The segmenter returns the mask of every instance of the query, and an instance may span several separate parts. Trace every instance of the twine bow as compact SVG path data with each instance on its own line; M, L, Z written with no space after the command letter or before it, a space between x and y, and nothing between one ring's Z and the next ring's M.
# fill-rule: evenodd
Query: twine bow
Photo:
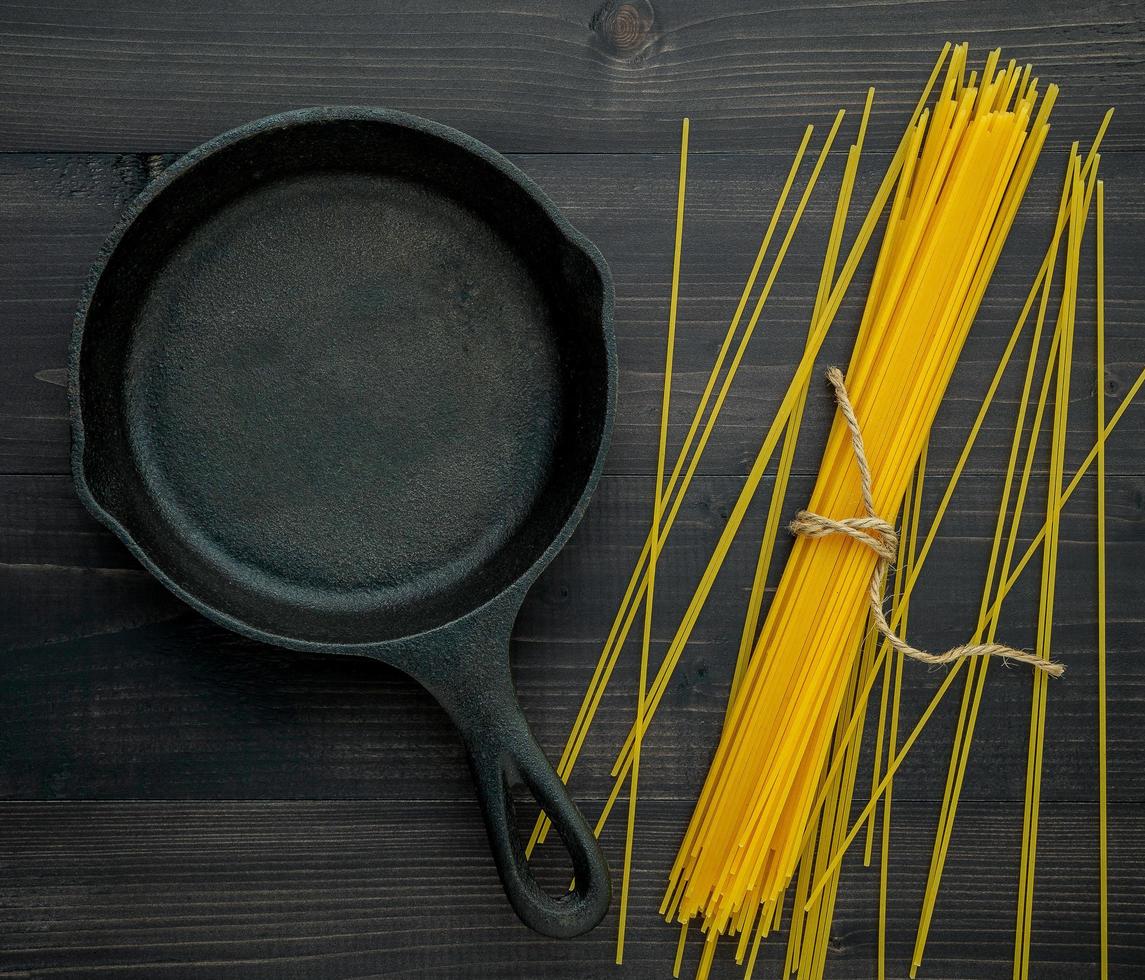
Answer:
M842 372L835 366L827 371L827 378L833 389L838 407L850 431L853 451L860 475L863 505L867 516L836 520L804 510L797 514L789 527L793 534L814 538L841 534L858 541L871 549L878 557L868 590L871 613L876 629L894 649L905 656L932 665L942 665L973 656L997 656L1004 660L1027 664L1054 677L1060 677L1065 670L1062 665L1028 652L995 643L969 644L955 647L940 654L932 654L913 647L894 633L884 615L881 585L884 573L894 561L898 545L898 537L892 525L877 515L873 502L871 474L858 421L846 391Z

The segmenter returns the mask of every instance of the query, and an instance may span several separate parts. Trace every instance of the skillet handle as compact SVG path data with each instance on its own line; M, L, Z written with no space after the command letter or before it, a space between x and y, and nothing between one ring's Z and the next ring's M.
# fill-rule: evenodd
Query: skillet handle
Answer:
M482 731L465 732L465 739L493 854L507 897L523 923L547 937L566 938L580 935L595 927L606 914L612 896L609 871L598 842L530 730L514 695L510 694L501 703L494 719L488 717ZM515 822L513 802L509 789L511 781L524 783L549 816L572 858L576 889L557 898L540 888L530 869Z

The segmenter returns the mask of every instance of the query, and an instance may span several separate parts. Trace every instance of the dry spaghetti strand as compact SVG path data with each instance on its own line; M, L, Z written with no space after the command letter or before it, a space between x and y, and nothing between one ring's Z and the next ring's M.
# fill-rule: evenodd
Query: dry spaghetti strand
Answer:
M1100 962L1102 980L1108 978L1108 881L1107 822L1107 739L1106 684L1106 551L1105 528L1105 455L1103 445L1099 448L1097 460L1098 669L1099 850ZM1104 337L1105 327L1104 310L1105 300L1104 277L1104 188L1102 180L1097 182L1096 239L1096 275L1097 361L1096 408L1099 431L1105 424L1104 376L1105 368Z
M663 504L663 487L676 329L684 221L689 134L690 122L686 116L682 124L675 236L660 424L652 522L651 556L649 560L637 697L637 718L643 716L654 601L655 575L660 549L659 531ZM631 778L619 914L616 960L618 965L623 963L624 945L631 873L641 747L639 739L634 747L634 758Z

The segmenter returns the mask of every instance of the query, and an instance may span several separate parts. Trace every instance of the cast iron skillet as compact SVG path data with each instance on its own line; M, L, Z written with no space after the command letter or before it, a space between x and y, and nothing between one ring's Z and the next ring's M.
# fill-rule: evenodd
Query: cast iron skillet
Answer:
M421 682L449 712L467 747L497 866L509 899L524 923L549 936L579 935L600 921L610 901L609 871L593 836L527 726L514 694L508 659L508 635L526 591L578 524L597 481L611 428L616 376L611 278L600 253L565 221L550 201L508 161L469 136L416 117L372 108L316 108L286 113L246 125L191 151L146 188L108 241L77 315L70 366L74 477L81 499L161 582L206 616L246 636L296 650L370 656L394 665ZM508 782L521 779L549 813L572 856L577 891L556 899L540 889L529 870L513 820Z

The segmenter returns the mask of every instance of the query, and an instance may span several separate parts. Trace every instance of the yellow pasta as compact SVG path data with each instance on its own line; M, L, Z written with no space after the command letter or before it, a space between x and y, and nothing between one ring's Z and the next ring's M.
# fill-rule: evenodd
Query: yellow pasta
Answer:
M1098 749L1099 771L1099 862L1100 966L1102 980L1107 980L1109 966L1108 939L1107 766L1106 660L1106 564L1105 541L1105 459L1103 443L1097 454L1097 555L1098 577L1097 611L1098 623ZM1096 358L1097 364L1096 405L1098 428L1103 429L1105 422L1104 385L1105 356L1104 351L1104 185L1098 180L1097 187L1096 236L1096 313L1097 325Z
M745 328L712 408L700 431L699 424L745 310L764 258L812 132L812 127L808 126L766 232L738 306L727 332L665 491L667 513L659 533L661 548L672 527L744 354L783 262L842 118L839 114L826 140L778 251L749 321ZM567 783L624 643L628 636L647 587L647 562L651 549L651 530L629 583L557 768L558 773ZM546 837L552 824L542 812L538 817L526 849L527 854ZM697 430L701 435L689 460L688 454Z
M911 135L909 131L903 138L854 242L814 332L814 339L808 342L799 365L767 433L700 583L651 686L651 694L643 724L644 729L651 723L684 647L692 630L765 471L802 386L812 371L815 358L837 313L882 210L900 172ZM598 830L606 820L631 764L631 747L636 726L623 745L612 770L616 781L597 825Z
M774 448L778 415L751 470L743 493L732 512L720 542L674 641L653 683L648 715L654 715L675 664L710 590L712 583L741 520L746 498L753 492ZM884 178L884 183L853 248L825 312L828 325L837 311L842 292L849 283L856 262L873 228L873 220L889 193L888 181ZM1047 129L1040 118L1034 139L1024 148L1021 178L1010 188L1008 217L1001 225L1007 231ZM967 325L984 289L1005 233L999 233L989 249L989 259L983 266L974 288L974 298L960 316ZM914 123L904 137L887 178L901 170L903 153L917 128L926 124L922 119L917 127ZM627 767L632 736L631 732L613 769L618 774ZM816 344L804 357L797 370L796 381L812 368L807 355L819 350ZM1039 116L1045 117L1056 90L1052 88ZM790 387L782 409L786 409L794 395ZM860 330L860 341L866 328L865 324Z
M1073 172L1073 202L1064 285L1059 320L1063 325L1057 370L1057 385L1047 513L1048 531L1043 556L1042 585L1039 605L1038 652L1043 658L1049 658L1055 601L1060 510L1071 376L1072 353L1076 307L1078 265L1084 222L1082 203L1080 167L1075 157ZM1029 972L1029 957L1045 722L1046 693L1042 679L1035 677L1033 687L1024 818L1014 962L1014 980L1026 980Z
M876 975L885 975L889 854L894 776L960 673L965 677L910 969L913 978L921 963L934 914L989 666L988 658L956 659L905 740L899 738L905 656L928 657L902 643L913 590L1026 323L1033 323L1030 351L972 645L995 644L1002 602L1041 547L1042 579L1036 655L998 649L1041 668L1050 660L1061 511L1094 461L1098 466L1098 728L1101 969L1108 972L1106 772L1104 444L1145 382L1144 370L1107 422L1099 382L1097 440L1068 484L1064 468L1080 255L1091 197L1097 193L1097 360L1104 365L1104 212L1098 150L1113 111L1106 115L1084 162L1073 145L1052 239L925 536L920 534L923 476L930 429L1043 147L1057 88L1040 89L1031 69L991 51L980 73L969 70L967 45L945 46L841 268L836 270L873 96L868 94L856 141L848 152L802 355L686 611L650 684L649 652L657 563L840 126L842 110L827 134L748 316L750 302L813 131L807 127L672 471L665 479L667 425L679 281L688 127L684 119L664 390L651 527L561 756L557 773L568 781L639 610L644 609L636 716L612 766L613 786L594 828L599 837L626 785L630 786L616 962L623 960L642 743L739 529L777 450L779 458L745 615L721 739L671 871L660 912L681 925L672 974L679 977L692 920L701 924L697 980L707 980L720 947L752 977L763 940L779 927L789 903L791 923L782 976L821 980L825 969L842 857L865 826L864 864L873 858L877 807L882 797ZM767 614L760 623L768 574L815 362L887 203L890 207L844 385L834 380L841 408L830 433L808 509L820 524L803 523ZM1014 957L1014 980L1027 980L1048 683L1039 669L1033 679ZM1050 480L1044 525L1016 562L1017 539L1052 383L1054 387ZM870 797L858 819L848 827L869 697L882 678ZM1064 245L1064 282L1020 476L1017 467L1055 270ZM889 627L871 590L873 578L893 582ZM527 845L530 853L551 828L542 812ZM898 536L883 520L902 512Z
M809 387L805 382L787 425L762 539L729 695L729 705L734 698L754 644L771 561ZM811 317L808 339L829 295L842 238L874 94L873 87L868 92L856 142L849 152Z
M952 498L954 490L967 462L983 422L1024 325L1040 290L1044 288L1054 250L1047 255L1031 288L1010 339L955 466L917 560L908 577L906 593L912 592ZM1030 546L1012 574L1007 578L1004 572L1005 585L1001 588L993 606L982 620L974 639L978 639L988 623L996 623L1001 602L1041 543L1044 530ZM910 737L908 746L897 758L895 765L902 759L952 682L949 674ZM1067 500L1093 460L1098 448L1115 425L1110 424L1063 496L1063 502ZM1082 174L1088 173L1096 158L1096 151L1113 113L1110 109L1099 129ZM1045 400L1046 389L1044 387L1033 431L1038 431ZM872 801L865 814L870 818L881 791L878 787L872 794ZM841 757L835 757L828 772L828 779L842 762ZM1006 567L1010 565L1014 542L1012 538L1007 550ZM1055 335L1050 354L1052 361L1061 336ZM875 665L882 663L889 648L885 643ZM900 625L896 617L892 615L891 626L896 629ZM1115 415L1118 420L1127 407L1123 404ZM1131 397L1135 395L1143 378L1139 378L1137 386L1131 389ZM956 664L953 673L957 673L962 665ZM1018 499L1024 499L1024 485ZM820 798L815 805L816 811L822 802ZM869 694L869 686L864 695Z
M923 131L920 127L910 156L904 169L903 177L890 214L884 248L880 254L880 261L873 276L870 296L876 300L880 297L885 268L895 253L895 244L900 238L899 232L904 205L913 174L913 165L920 148ZM872 777L872 789L879 783L883 741L885 733L886 711L889 681L889 669L893 660L881 652L880 657L884 662L883 681L875 755ZM863 862L869 866L873 844L874 813L872 812L868 828L867 843ZM865 690L860 696L859 702L862 709L866 708L866 697L870 690ZM956 52L956 64L964 50L960 47ZM868 641L876 644L876 634L871 633ZM867 309L874 309L873 304L868 302ZM892 619L897 612L892 608Z
M844 833L861 728L860 693L873 680L874 665L860 654L866 588L877 561L870 548L850 538L832 538L795 543L671 874L662 912L680 921L701 917L709 937L738 929L747 908L778 901L804 851L808 825L832 741L844 752L843 769L826 781L834 804L825 807L814 872L818 883L803 908L822 910L803 925L798 975L821 971L834 892L821 900L823 888L837 880L830 859ZM863 426L866 452L875 475L873 510L880 515L897 511L1045 135L1053 87L1035 118L1036 92L1031 85L1020 100L1002 103L1016 70L985 71L983 88L962 84L966 48L956 48L932 118L913 122L905 141L918 156L898 219L886 232L880 263L845 384ZM851 517L860 494L848 427L838 418L832 430L808 510L833 517Z
M750 474L744 496L751 498L774 449L773 432L787 422L794 405L794 394L809 376L816 356L832 323L888 197L898 178L906 153L910 131L909 127L884 176L821 317L816 325L814 342L810 342L785 398L782 402ZM561 778L567 781L578 756L598 704L619 654L621 635L626 636L634 615L635 606L644 587L643 563L648 553L648 542L629 582L628 588L614 623L557 768ZM738 325L738 318L744 309L766 246L766 238L741 302L705 391L705 399L710 392L723 356ZM624 760L617 763L614 776L622 766L625 774L618 775L614 790L605 806L597 826L598 832L607 820L629 766L630 736L624 747ZM948 42L940 54L912 116L912 126L922 111L951 47ZM654 695L649 707L649 716L655 712L663 688L675 665L671 649L653 684ZM531 854L533 847L545 838L551 825L543 812L538 817L526 849L526 854ZM684 479L686 484L695 468L716 414L714 409ZM682 485L674 500L661 533L662 542L667 535L686 486ZM674 470L674 476L681 470L690 440L686 440ZM768 282L773 282L783 258L783 251L775 260ZM785 243L789 242L802 210L793 219ZM720 394L725 396L734 372L730 370ZM757 320L766 296L762 295L754 314ZM695 429L703 409L702 403L688 435ZM675 480L670 478L666 497L670 497ZM745 330L745 341L741 341L738 355L742 353L747 334ZM742 510L734 522L737 529L742 516ZM718 559L714 555L713 564L723 563L721 554ZM804 139L804 146L810 134L810 126ZM783 198L772 222L777 219ZM836 117L835 129L841 120Z
M667 338L652 522L651 556L648 567L644 622L637 694L637 719L643 715L654 602L655 576L660 549L659 533L663 501L663 489L679 289L685 202L689 127L689 120L685 117L682 126L677 208ZM634 758L631 778L619 914L616 963L622 965L631 873L641 745L638 738L634 747Z
M684 954L689 925L686 921L681 926L673 968L673 978L679 978Z
M955 663L938 688L899 750L889 763L884 777L827 866L825 873L833 872L868 819L876 803L907 756L967 661L962 660ZM1092 466L1099 452L1145 384L1145 369L1141 370L1127 392L1125 398L1106 424L1089 452L1062 493L1056 509L1060 513ZM1003 602L1031 560L1037 553L1046 539L1048 528L1048 522L1042 526L1012 570L1002 576L995 600L987 612L987 620L997 616ZM825 879L820 879L808 891L807 903L814 899L825 884ZM908 590L920 568L916 565L908 584ZM892 628L898 624L892 619Z
M902 163L904 140L892 163L859 231L805 351L729 517L695 595L674 637L652 684L642 727L646 729L656 711L697 619L771 458L801 389L812 369L814 361L838 310ZM608 819L631 766L631 750L636 728L634 724L613 766L614 785L595 827L598 836Z
M965 771L969 750L989 664L985 661L968 665L966 687L957 725L948 777L912 960L912 976L921 963ZM1006 478L983 593L979 622L986 623L986 640L993 641L997 626L997 616L987 622L986 609L990 601L997 559L1008 506L1039 344L1049 300L1049 290L1061 236L1070 215L1073 185L1072 181L1076 144L1071 151L1069 169L1063 191L1051 244L1042 268L1045 273L1041 280L1041 297L1009 459ZM1009 568L1023 508L1050 377L1048 372L1039 400L1007 545L1004 567ZM1055 330L1048 360L1051 365L1060 340L1060 331ZM1089 154L1087 167L1096 160L1096 149L1104 133L1101 129ZM969 712L967 706L973 685L973 699Z
M928 450L924 446L912 492L908 491L908 501L913 491L913 511L910 518L910 543L905 552L905 560L900 559L899 572L896 576L895 603L902 633L906 633L910 598L903 587L913 565L917 559L918 531ZM877 980L884 980L886 973L886 916L888 889L890 835L892 799L892 784L888 783L883 801L883 814L881 842L877 952ZM893 755L897 740L900 710L904 659L902 652L894 651L894 693L891 702L890 727L888 737L889 753Z

